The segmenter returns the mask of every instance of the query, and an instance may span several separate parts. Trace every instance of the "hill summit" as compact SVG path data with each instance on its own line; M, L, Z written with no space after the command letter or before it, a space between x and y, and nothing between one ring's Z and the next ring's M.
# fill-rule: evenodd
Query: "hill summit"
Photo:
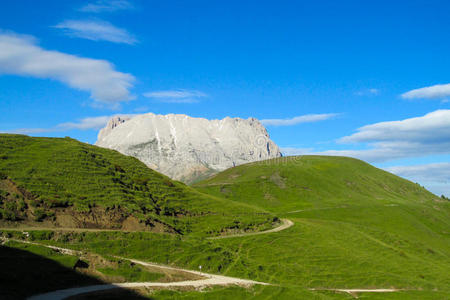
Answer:
M189 183L234 166L282 156L278 146L272 141L263 125L255 118L244 119L227 117L221 120L209 120L202 118L195 118L180 114L158 115L150 113L129 117L114 117L109 122L99 133L96 145L116 150L124 154L136 157L150 167L174 179Z

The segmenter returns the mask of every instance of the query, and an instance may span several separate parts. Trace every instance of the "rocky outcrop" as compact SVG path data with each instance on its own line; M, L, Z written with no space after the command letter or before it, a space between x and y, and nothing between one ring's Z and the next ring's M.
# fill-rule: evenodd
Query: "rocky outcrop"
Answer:
M119 125L131 119L131 117L129 116L115 116L110 119L105 127L99 131L98 138L98 140L102 139L111 133L111 131Z
M124 154L134 156L150 167L174 179L186 182L191 182L195 180L240 164L273 158L282 156L278 146L272 141L263 125L256 119L227 118L220 120L209 120L202 118L193 118L186 115L159 115L148 113L130 118L116 117L112 118L106 127L100 131L96 145L116 150Z

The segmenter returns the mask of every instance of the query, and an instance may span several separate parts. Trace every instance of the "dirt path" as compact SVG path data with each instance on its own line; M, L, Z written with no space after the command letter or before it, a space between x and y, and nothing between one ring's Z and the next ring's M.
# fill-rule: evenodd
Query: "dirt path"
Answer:
M402 291L402 289L311 289L309 290L316 291L331 291L338 292L347 293L354 297L354 298L358 298L358 293L386 293Z
M24 227L0 227L0 231L20 231L24 232L36 230L62 231L77 232L102 232L106 231L113 232L119 231L120 232L134 232L120 229L114 229L92 228L72 228L66 227L68 228L60 227ZM244 236L249 236L254 235L271 233L280 231L286 229L290 227L295 223L287 219L281 219L282 224L278 227L269 230L258 232L244 233L225 236L213 237L207 239L215 239ZM298 210L300 211L287 212L287 214L301 211L303 210Z
M286 212L283 214L292 214L300 212L314 211L319 210L332 210L342 208L348 208L348 206L337 206L335 207L314 208L302 209Z
M281 219L282 224L279 226L275 228L269 230L257 232L253 232L247 233L238 234L222 236L213 237L207 238L210 239L221 239L228 238L241 237L257 235L272 233L281 231L286 229L289 228L295 224L290 220L288 219Z
M7 241L11 241L28 244L46 247L66 255L80 256L82 253L81 251L77 251L75 250L58 247L44 244L27 241L23 240L13 239L8 239L4 238L6 239L0 239L2 244L6 243Z
M183 272L203 277L202 279L181 281L177 282L131 282L106 284L72 288L54 291L29 297L28 300L61 300L71 296L119 288L140 288L145 287L149 288L154 287L164 288L181 287L200 288L210 286L221 286L236 285L246 287L254 285L270 285L272 284L262 282L207 273L152 263L116 256L118 258L131 261L132 262L147 267L157 268L164 270ZM313 288L309 290L315 291L326 290L347 293L356 298L358 293L385 293L402 291L399 289L315 289ZM280 226L266 231L252 233L231 235L227 236L213 237L208 239L217 239L257 235L278 232L287 229L295 224L287 219L281 219L282 223ZM32 242L14 239L14 241L46 247L65 254L74 255L79 255L83 252L70 249ZM3 239L4 244L8 239Z
M59 300L76 295L118 288L130 288L153 287L171 288L172 287L187 287L198 288L218 285L222 286L233 285L245 286L246 287L257 284L262 285L269 285L265 283L248 280L197 272L204 276L208 276L209 278L192 281L185 281L164 283L158 282L138 282L116 283L111 284L97 285L75 288L65 289L29 297L28 300ZM190 272L189 270L185 270L183 271ZM175 270L181 270L180 268Z
M28 231L39 230L58 231L62 231L67 232L65 231L76 232L105 232L103 231L110 232L118 232L116 231L125 232L135 232L131 230L116 229L94 228L82 228L60 227L49 227L29 226L25 226L23 227L0 227L0 231L24 231L24 232Z
M198 288L210 286L218 286L237 285L247 287L254 285L271 285L267 283L219 275L190 270L141 261L122 257L117 257L147 267L158 268L162 270L169 270L183 272L203 277L203 279L174 282L138 282L116 283L73 288L65 289L37 295L29 297L30 300L58 300L77 295L82 294L119 288L161 287L163 288L178 287L187 287ZM65 254L74 255L78 255L82 252L70 249L52 246L33 242L9 239L13 241L42 246L58 251ZM3 242L7 241L6 238Z

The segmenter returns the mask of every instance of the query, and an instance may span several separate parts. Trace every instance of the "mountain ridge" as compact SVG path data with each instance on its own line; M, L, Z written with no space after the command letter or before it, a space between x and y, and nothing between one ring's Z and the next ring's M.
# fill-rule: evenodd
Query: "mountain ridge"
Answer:
M231 167L250 162L279 157L281 153L279 147L273 142L264 126L255 118L244 119L227 117L221 120L210 120L203 118L195 118L180 114L159 115L151 113L139 115L122 117L118 116L112 118L104 128L100 130L96 145L116 150L124 154L136 157L150 167L176 180L190 183Z

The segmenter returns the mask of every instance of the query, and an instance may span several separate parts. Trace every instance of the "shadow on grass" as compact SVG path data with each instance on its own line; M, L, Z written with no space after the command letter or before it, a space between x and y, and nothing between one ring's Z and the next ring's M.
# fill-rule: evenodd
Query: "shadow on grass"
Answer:
M54 261L27 251L0 245L0 299L4 300L8 299L24 299L33 295L40 294L57 290L62 289L92 285L106 284L104 282L96 278L81 274L75 270L65 267ZM143 297L132 291L118 288L113 290L96 295L95 299L149 299ZM94 299L86 296L75 296L70 299Z

